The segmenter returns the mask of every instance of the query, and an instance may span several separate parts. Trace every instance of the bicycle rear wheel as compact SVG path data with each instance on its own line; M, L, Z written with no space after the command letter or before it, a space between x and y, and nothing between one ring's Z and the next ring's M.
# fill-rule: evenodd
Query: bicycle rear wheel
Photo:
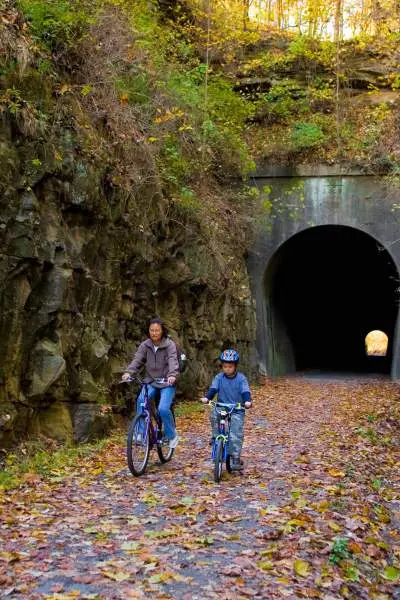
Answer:
M226 458L226 466L228 473L231 473L232 471L232 459L231 455L228 454Z
M215 449L214 470L214 481L219 483L222 475L223 457L224 446L222 440L217 440Z
M174 453L174 449L172 449L167 446L163 446L162 442L158 442L157 445L157 452L161 463L166 463L170 461L171 460Z
M149 459L150 447L149 432L147 426L147 418L143 415L137 415L131 423L128 431L127 444L127 460L129 469L134 476L139 476L143 474L146 468Z
M158 424L160 428L160 436L161 438L157 444L157 452L161 463L164 464L171 460L174 453L174 449L169 448L169 446L163 446L162 441L162 424L160 419ZM173 414L174 424L176 423L174 411L171 407L172 416Z

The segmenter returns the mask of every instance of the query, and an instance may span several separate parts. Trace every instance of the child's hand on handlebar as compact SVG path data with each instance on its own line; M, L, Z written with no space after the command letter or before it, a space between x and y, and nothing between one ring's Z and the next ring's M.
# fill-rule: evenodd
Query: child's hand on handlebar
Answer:
M129 378L130 380L131 374L128 372L126 372L122 374L121 379L123 381L127 381Z
M252 402L247 401L244 403L244 407L246 408L250 408L252 406Z
M203 404L207 404L209 403L209 399L207 397L203 397L202 396L201 401Z

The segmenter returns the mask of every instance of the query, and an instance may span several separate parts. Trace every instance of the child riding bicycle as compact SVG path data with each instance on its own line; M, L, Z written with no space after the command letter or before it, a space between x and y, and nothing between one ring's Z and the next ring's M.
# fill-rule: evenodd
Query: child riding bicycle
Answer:
M200 400L204 403L209 403L218 393L218 401L225 404L234 405L240 404L246 408L250 408L252 404L250 389L247 379L244 374L237 370L239 359L239 353L233 349L226 349L220 354L219 359L221 361L222 371L214 378L206 395ZM232 470L239 471L243 469L243 463L240 457L243 443L244 433L244 410L233 410L231 417L231 424L229 444L230 454L232 457ZM218 433L218 417L215 408L210 413L213 441Z

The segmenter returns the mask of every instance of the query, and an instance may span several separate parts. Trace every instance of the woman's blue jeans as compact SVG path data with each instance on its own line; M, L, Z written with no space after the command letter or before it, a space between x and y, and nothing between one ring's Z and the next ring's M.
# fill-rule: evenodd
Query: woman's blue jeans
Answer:
M170 440L174 438L176 434L176 430L173 416L171 411L171 407L176 393L176 386L169 386L164 388L158 389L149 384L147 386L149 399L153 399L158 391L160 392L160 399L158 409L164 428L164 437ZM137 399L137 414L141 411L140 403L144 400L144 387L143 387Z

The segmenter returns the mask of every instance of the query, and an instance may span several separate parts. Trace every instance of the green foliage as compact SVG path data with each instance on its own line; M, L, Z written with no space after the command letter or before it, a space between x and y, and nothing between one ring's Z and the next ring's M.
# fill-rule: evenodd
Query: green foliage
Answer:
M174 195L173 199L175 206L176 206L187 214L193 215L197 213L201 207L201 201L195 194L193 190L186 186L182 186L179 190L177 194Z
M280 121L287 122L293 116L305 111L308 107L306 100L306 90L300 86L297 82L291 79L284 79L274 83L266 94L261 94L256 104L257 110L265 114L269 121Z
M351 557L351 552L348 547L349 540L346 538L335 538L329 557L329 562L332 564L337 565L343 560L347 559Z
M51 0L18 0L18 4L20 9L30 23L30 30L34 38L44 44L49 50L53 51L62 46L71 46L76 43L84 37L92 20L91 14L94 8L90 1L76 0L78 1L66 0L57 1Z
M182 149L176 136L171 134L167 137L159 155L157 159L162 175L164 181L169 183L174 190L178 189L183 181L190 175L190 164L183 154Z
M143 105L148 103L150 99L149 84L148 74L139 66L132 68L128 75L118 76L115 79L115 84L116 88L119 92L120 96L122 102L127 102L133 105Z
M304 62L310 62L323 65L331 68L334 63L336 51L335 44L329 41L321 41L311 37L300 35L289 45L288 54L292 59L301 60Z
M55 480L67 472L69 468L75 466L78 460L83 457L94 455L110 441L110 438L78 446L67 446L60 448L55 448L48 445L49 441L44 442L40 440L26 442L7 455L0 471L0 489L10 489L20 486L24 481L24 476L28 474L36 474L41 476L46 479Z
M324 142L325 138L324 134L320 126L312 123L296 123L291 129L290 136L290 140L294 150L304 150L318 147Z

